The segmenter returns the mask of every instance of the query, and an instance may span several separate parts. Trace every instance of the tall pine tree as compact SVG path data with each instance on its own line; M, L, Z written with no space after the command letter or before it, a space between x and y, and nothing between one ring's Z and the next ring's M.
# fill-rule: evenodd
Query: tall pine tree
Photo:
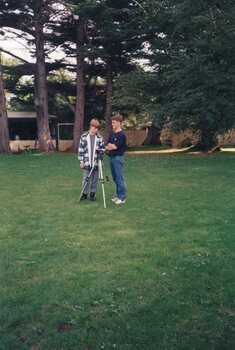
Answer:
M41 0L14 0L10 2L3 0L0 5L0 18L1 24L6 32L8 27L10 30L17 29L19 37L22 37L27 40L30 46L34 45L34 49L30 52L36 57L36 62L34 74L35 78L35 106L37 113L38 136L39 148L40 151L48 151L55 150L51 139L49 125L47 87L46 79L45 52L45 27L50 21L51 15L55 13L55 8L52 6L57 2L54 0L49 0L45 1ZM33 39L29 39L29 35L33 37Z
M152 29L153 34L149 41L151 45L151 58L162 84L161 96L158 100L164 119L168 126L177 131L188 129L199 132L200 140L198 144L199 149L206 151L213 147L216 143L218 134L226 131L234 125L234 69L232 60L234 49L234 32L232 28L233 15L235 6L233 0L200 0L196 2L192 0L158 1L155 7L153 1L147 0L145 4L145 20Z

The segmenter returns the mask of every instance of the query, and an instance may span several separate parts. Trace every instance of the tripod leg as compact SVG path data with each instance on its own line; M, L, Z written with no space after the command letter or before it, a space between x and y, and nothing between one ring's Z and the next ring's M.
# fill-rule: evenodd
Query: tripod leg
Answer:
M80 201L84 190L85 190L86 186L88 183L90 179L92 173L94 169L95 164L94 164L88 175L85 180L83 185L82 190L78 199L78 203Z
M105 197L104 182L103 171L102 166L102 162L100 159L98 164L99 166L99 176L101 180L102 188L103 200L104 204L104 208L106 208L106 201Z

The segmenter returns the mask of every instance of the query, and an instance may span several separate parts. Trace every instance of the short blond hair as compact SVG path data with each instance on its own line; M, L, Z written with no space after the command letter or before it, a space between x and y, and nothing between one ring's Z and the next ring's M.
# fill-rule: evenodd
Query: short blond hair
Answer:
M90 126L95 126L93 127L99 128L100 124L98 120L96 119L92 119L90 122Z

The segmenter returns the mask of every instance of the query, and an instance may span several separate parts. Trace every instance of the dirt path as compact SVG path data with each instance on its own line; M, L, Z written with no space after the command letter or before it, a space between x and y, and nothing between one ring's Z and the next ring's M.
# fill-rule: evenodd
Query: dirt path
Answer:
M146 150L131 151L127 151L126 154L165 154L178 153L182 153L190 149L187 147L185 148L173 148L158 150ZM221 151L224 152L235 152L235 148L225 148L221 147ZM191 154L204 154L201 152L191 152ZM190 152L187 152L187 154L190 154Z
M168 148L170 149L154 150L148 150L144 151L146 150L130 151L126 151L126 154L159 154L166 153L164 154L171 153L178 153L186 151L189 148L179 148L181 149L173 148Z

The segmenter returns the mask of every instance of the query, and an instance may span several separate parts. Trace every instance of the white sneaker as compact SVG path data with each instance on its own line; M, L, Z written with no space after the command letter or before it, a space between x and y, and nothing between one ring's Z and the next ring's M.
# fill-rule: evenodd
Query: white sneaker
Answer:
M118 198L117 199L114 203L118 205L123 204L127 201L125 200L126 199L122 200Z
M110 200L114 203L118 200L118 199L119 198L115 197Z

